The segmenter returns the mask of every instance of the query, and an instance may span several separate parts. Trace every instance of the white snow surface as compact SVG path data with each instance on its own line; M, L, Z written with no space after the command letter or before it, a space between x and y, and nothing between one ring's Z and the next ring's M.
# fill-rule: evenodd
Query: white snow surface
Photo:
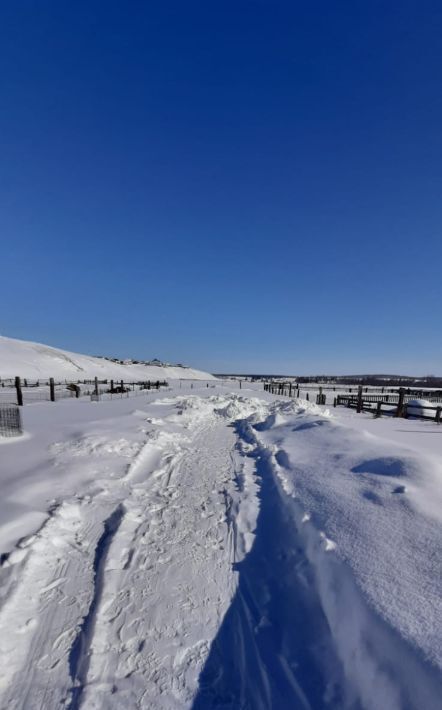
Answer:
M95 357L74 353L37 343L0 336L0 378L5 379L17 376L35 379L52 377L56 379L65 379L74 381L93 378L132 381L183 379L209 380L214 379L212 375L205 372L187 367L165 366L150 366L139 364L121 364L112 362L103 358Z
M441 575L442 525L442 428L432 422L377 420L340 409L329 412L302 400L293 401L250 389L232 391L215 383L212 387L177 389L136 398L94 403L76 399L23 407L25 436L0 442L0 553L0 707L17 709L68 708L242 709L341 708L380 710L437 709L442 695Z

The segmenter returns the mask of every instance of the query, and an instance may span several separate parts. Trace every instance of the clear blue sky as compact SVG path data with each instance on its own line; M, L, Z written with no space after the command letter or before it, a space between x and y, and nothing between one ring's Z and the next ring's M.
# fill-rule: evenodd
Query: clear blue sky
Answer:
M183 361L215 371L442 373L441 285L442 167L442 4L435 1L261 1L25 2L3 2L0 11L0 142L1 334L38 341L82 352Z

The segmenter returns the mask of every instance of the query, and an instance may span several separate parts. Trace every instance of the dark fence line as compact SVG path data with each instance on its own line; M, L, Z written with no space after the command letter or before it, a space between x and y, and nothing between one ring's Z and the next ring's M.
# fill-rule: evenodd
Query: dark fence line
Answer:
M368 400L364 397L361 399L344 395L338 395L335 406L340 405L356 409L357 412L367 412L374 413L375 417L379 417L385 415L406 418L410 417L432 421L441 424L442 406L435 406L420 404L414 404L412 398L407 399L398 397L396 402L381 400L376 401Z
M55 382L54 378L49 378L49 380L37 381L30 383L26 380L22 382L21 377L16 377L11 385L7 386L4 380L0 389L0 403L7 404L16 404L20 406L40 401L56 401L67 398L77 398L94 395L95 400L106 394L112 395L141 393L154 389L158 390L162 387L167 387L168 383L164 380L150 381L125 382L121 380L117 382L113 380L83 380L76 383L72 382L65 383Z
M329 391L352 394L358 395L360 386L336 385L306 385L297 382L271 381L264 384L264 389L278 394L281 387L286 395L289 390L312 391L321 391L319 392ZM404 390L406 394L416 398L424 398L429 399L435 397L440 398L436 401L442 401L442 390L425 390L412 388L388 387L380 387L362 386L362 392L368 395L373 394L394 394L398 395L400 390Z
M425 393L425 399L433 404L429 405L413 404L413 400L418 399L415 392L401 388L393 394L365 395L361 385L357 394L339 394L333 398L333 406L343 406L356 409L357 413L364 411L373 413L377 417L386 415L406 418L410 417L433 421L440 424L442 411L442 397L439 391ZM305 389L293 383L264 383L264 390L276 395L300 398L300 390ZM327 404L327 396L320 385L317 389L316 404L321 405ZM305 398L309 402L309 395L307 391Z

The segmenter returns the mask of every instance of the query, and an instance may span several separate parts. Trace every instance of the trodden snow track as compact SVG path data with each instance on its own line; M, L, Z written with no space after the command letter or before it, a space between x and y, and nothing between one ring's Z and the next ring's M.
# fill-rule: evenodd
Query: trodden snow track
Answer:
M20 542L3 564L0 615L0 707L17 710L125 708L266 710L292 708L348 708L375 707L344 674L344 663L324 608L311 549L325 555L333 544L319 533L313 547L300 530L308 516L294 514L276 473L282 455L260 442L257 422L268 420L272 405L256 399L229 395L204 398L193 396L159 400L154 404L155 418L136 411L136 422L144 422L137 441L84 437L52 448L60 466L73 454L77 466L91 455L96 456L95 483L77 495L56 503L38 533ZM115 478L104 464L100 476L101 451L122 451L128 460L124 475ZM388 708L401 708L400 694L392 687Z
M160 418L121 480L98 479L92 490L56 505L45 524L34 536L22 541L3 566L0 653L3 661L1 671L1 706L10 708L145 707L171 708L189 706L197 689L199 674L208 655L211 644L235 590L236 574L232 569L237 549L245 548L257 514L253 507L240 514L241 505L248 506L248 496L238 497L238 477L243 477L242 488L256 486L251 466L244 472L244 464L237 452L237 436L229 424L228 401L218 398L207 400L179 397L163 431ZM250 413L257 406L241 404L242 410ZM239 523L234 527L230 522L234 509ZM71 446L77 455L80 444L74 441Z

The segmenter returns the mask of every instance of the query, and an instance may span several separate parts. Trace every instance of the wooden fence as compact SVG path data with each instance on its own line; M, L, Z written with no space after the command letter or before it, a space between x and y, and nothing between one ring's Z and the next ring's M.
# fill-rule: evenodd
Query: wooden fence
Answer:
M367 389L359 386L356 393L350 392L333 396L332 406L344 406L355 409L357 413L364 412L372 412L376 418L383 415L407 418L410 417L433 421L440 424L442 415L442 391L425 391L400 388L395 391L374 394L372 388L367 395ZM296 383L270 382L264 384L264 390L276 395L300 398L300 391L306 390L303 386ZM316 389L316 404L323 405L327 404L327 396L323 391L323 387L319 385ZM413 404L414 400L423 398L432 404ZM304 399L309 400L308 391Z

